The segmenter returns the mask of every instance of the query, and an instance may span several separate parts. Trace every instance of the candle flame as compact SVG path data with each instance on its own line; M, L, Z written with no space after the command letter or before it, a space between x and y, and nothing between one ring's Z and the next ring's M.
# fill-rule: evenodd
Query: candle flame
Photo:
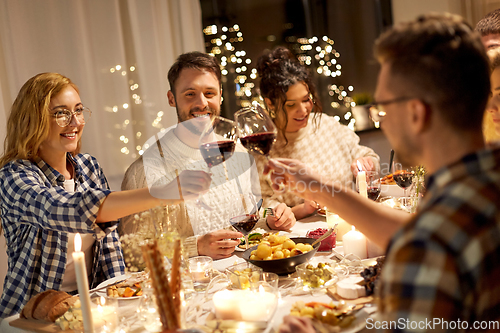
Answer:
M261 293L261 294L265 292L265 290L263 286L261 284L259 287L259 293Z
M353 225L351 230L354 231L355 231L355 226Z
M359 159L357 162L357 166L359 171L363 171L363 168L360 162L359 163Z
M80 252L81 250L82 242L81 237L79 233L78 232L75 236L74 241L75 248L75 252Z
M106 304L106 300L102 295L100 298L100 303L101 305L105 305Z

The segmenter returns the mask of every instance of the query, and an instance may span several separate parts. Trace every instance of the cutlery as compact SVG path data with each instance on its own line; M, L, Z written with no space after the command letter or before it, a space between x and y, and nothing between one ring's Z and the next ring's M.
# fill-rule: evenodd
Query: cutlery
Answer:
M390 154L389 169L389 174L392 173L392 166L394 155L394 151L392 148Z
M89 290L89 294L91 294L98 291L105 289L109 287L114 286L126 280L129 277L127 277L120 280L110 284L100 287L94 288ZM78 296L78 294L74 295L77 296Z

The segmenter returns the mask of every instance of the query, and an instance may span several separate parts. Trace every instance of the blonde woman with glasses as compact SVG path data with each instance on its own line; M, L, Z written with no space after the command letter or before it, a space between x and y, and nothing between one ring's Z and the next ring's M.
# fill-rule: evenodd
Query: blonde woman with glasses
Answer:
M76 278L71 253L74 248L73 240L76 233L81 234L91 289L104 280L124 273L125 266L116 227L119 218L163 204L172 204L196 198L200 192L207 190L211 180L209 175L202 171L184 171L169 184L152 188L151 193L147 188L118 192L110 191L106 178L97 160L90 155L80 153L81 139L85 125L91 118L92 113L81 101L78 88L68 77L55 73L42 73L31 78L24 84L12 106L8 122L3 154L0 158L0 192L1 224L7 244L8 270L0 303L0 317L6 317L18 313L26 302L34 295L48 289L62 290L73 294L77 292Z

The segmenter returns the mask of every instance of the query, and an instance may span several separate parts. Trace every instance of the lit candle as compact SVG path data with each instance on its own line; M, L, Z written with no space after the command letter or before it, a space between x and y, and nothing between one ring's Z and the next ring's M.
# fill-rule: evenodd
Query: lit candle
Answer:
M240 301L244 299L245 295L243 290L223 290L216 292L213 296L213 301L215 309L216 318L224 320L241 320L242 317L239 305Z
M361 165L358 160L358 162L357 163L359 171L358 172L356 181L358 185L358 190L360 195L366 198L367 198L367 183L366 174L364 170L363 172Z
M105 298L101 296L100 299L96 299L97 307L92 308L92 315L95 319L93 323L94 327L99 330L103 332L108 331L110 332L115 330L118 326L118 320L116 310L116 302L109 305ZM115 299L111 301L116 301Z
M239 304L241 314L244 321L269 321L277 305L277 298L275 294L268 292L263 290L262 286L260 286L259 292L253 291L246 291L248 292L245 298L240 301Z
M269 321L277 306L278 300L277 296L273 293L262 290L258 291L242 290L223 290L215 293L213 297L213 301L215 309L216 318L224 320L262 321Z
M194 282L201 283L209 283L210 281L210 277L208 274L209 272L207 271L202 267L200 262L197 262L197 266L196 270L191 272L191 275Z
M83 321L84 328L84 332L94 332L93 320L91 310L91 305L88 280L85 261L85 254L81 250L82 242L81 237L79 233L77 233L74 240L75 250L72 254L73 259L74 263L78 289L81 306Z
M367 259L367 247L366 238L363 234L356 230L354 226L352 226L352 230L347 233L343 236L343 246L344 254L348 254L351 253L356 255L362 259Z

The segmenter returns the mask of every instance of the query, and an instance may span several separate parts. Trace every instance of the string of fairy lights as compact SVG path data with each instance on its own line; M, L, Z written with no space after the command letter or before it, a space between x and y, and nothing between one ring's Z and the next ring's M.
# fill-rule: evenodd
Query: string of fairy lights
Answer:
M243 107L248 106L253 102L263 103L256 88L257 70L251 66L251 60L246 56L247 52L237 45L243 41L243 34L237 24L229 27L225 26L219 28L216 24L207 26L203 30L206 40L207 52L219 59L223 77L223 83L229 84L231 80L236 87L236 94L238 106ZM309 67L319 76L323 76L331 79L328 85L328 95L331 99L327 105L334 110L336 119L354 130L355 120L350 110L356 103L348 94L355 89L352 85L345 87L339 81L342 67L338 60L340 54L333 46L335 41L324 35L321 39L317 37L305 38L296 38L296 44L292 48L300 62Z
M247 52L241 48L239 43L243 42L244 38L238 24L231 26L225 26L209 25L203 29L208 53L218 58L221 68L223 86L229 84L233 84L237 103L239 107L246 107L255 102L264 104L256 86L257 78L257 70L252 64L252 60L247 56ZM312 72L317 73L317 79L329 79L327 87L330 100L323 105L331 108L335 114L334 118L343 123L353 130L356 121L350 110L357 104L349 94L355 88L351 85L346 87L339 82L342 74L342 67L339 62L340 54L333 46L335 41L325 35L321 38L315 37L309 38L296 38L291 48L295 53L299 61L303 64L310 67ZM132 79L129 75L137 70L136 66L126 66L117 65L109 69L110 74L122 76L127 79L132 103L139 105L143 103L140 93L139 84ZM136 142L125 135L120 135L119 140L125 145L119 150L125 155L131 154L134 159L149 147L138 145L130 150L129 143ZM160 109L151 124L153 128L163 129L161 121L165 113ZM131 107L127 102L120 105L107 106L104 110L115 113L121 110L126 110ZM132 122L127 119L120 124L116 124L115 127L124 131ZM139 129L134 135L136 139L141 139L142 133Z

